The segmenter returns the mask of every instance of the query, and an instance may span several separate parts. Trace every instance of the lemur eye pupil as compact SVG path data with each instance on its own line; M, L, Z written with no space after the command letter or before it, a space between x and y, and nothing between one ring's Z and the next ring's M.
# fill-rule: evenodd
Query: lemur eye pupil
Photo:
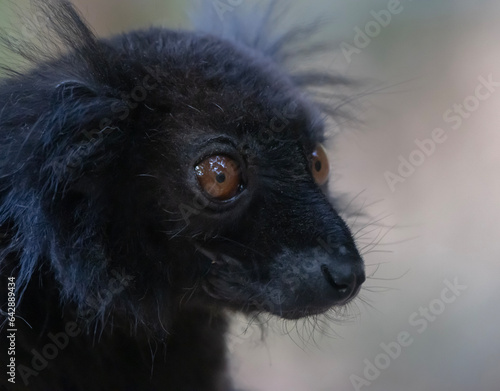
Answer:
M315 164L315 168L317 172L320 172L321 170L322 165L320 161L317 161Z
M204 193L211 198L221 201L225 201L230 199L237 195L241 188L242 182L240 168L237 162L228 156L222 155L213 155L198 163L194 168L199 185Z

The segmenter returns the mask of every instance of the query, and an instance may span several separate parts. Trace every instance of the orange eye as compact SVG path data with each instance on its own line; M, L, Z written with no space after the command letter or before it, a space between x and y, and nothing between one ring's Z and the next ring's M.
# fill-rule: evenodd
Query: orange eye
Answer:
M312 154L311 164L311 168L314 178L316 182L319 186L323 185L327 182L329 175L330 170L329 168L329 164L326 151L322 144L317 144L315 149Z
M215 155L207 158L195 166L195 171L199 183L203 190L211 197L221 201L227 200L235 196L241 188L241 178L239 166L235 160L223 155Z

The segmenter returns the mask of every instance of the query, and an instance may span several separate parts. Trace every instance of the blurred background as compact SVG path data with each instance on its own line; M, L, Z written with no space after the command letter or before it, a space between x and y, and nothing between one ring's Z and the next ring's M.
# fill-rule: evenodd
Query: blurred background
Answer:
M368 84L353 94L353 103L361 121L343 123L330 146L334 192L348 194L349 209L366 211L366 218L347 218L363 251L369 276L361 295L348 309L341 322L320 318L316 321L288 323L271 319L262 339L261 329L244 318L236 317L229 339L232 372L238 389L252 391L302 391L365 390L369 391L500 390L500 282L500 71L500 5L499 1L429 0L410 1L310 0L297 12L286 16L285 24L300 25L316 15L332 17L325 38L335 43L337 48L326 63L333 71ZM174 28L189 27L186 11L195 3L179 0L75 0L76 4L100 36L106 36L133 28L162 25ZM226 10L221 23L247 10L255 0L206 0ZM0 24L6 26L12 16L6 9L10 2L0 1ZM16 6L24 9L26 2L19 1Z

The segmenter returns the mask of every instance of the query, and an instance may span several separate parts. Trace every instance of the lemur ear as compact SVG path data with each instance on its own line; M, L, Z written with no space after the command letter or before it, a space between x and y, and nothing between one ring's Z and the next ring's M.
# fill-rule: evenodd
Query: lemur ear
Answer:
M60 82L51 88L51 110L44 119L44 138L47 144L51 143L51 156L46 157L47 164L41 168L50 183L56 188L61 189L60 182L70 186L89 174L99 172L106 169L112 160L107 152L110 144L114 144L113 151L120 150L118 143L123 135L117 115L123 111L121 107L127 104L116 97L109 96L107 87L99 89L92 84L85 81L74 79L68 79Z
M56 85L54 95L54 100L56 104L64 103L65 100L72 99L76 99L93 98L97 96L97 92L84 82L77 80L65 80Z

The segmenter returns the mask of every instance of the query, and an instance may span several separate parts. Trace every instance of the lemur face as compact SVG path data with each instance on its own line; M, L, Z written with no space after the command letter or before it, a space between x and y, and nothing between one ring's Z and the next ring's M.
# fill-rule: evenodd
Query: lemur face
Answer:
M229 43L210 37L175 35L162 38L167 46L170 38L179 47L160 56L160 62L150 65L160 69L158 79L167 82L147 97L147 108L132 127L140 134L140 129L153 129L142 133L141 161L147 162L141 170L153 173L160 210L157 215L166 222L161 230L167 232L169 258L181 264L180 270L192 276L192 270L198 270L199 291L219 305L247 311L267 311L286 318L295 318L323 312L333 306L345 304L355 296L364 280L363 263L348 228L328 200L327 187L329 164L324 146L323 124L318 109L267 59L241 50ZM186 53L189 46L190 53L182 59L175 58L176 53ZM192 281L183 275L179 281ZM220 57L225 59L221 70ZM322 246L328 237L329 246ZM160 63L170 64L162 69ZM135 42L129 36L126 42Z

